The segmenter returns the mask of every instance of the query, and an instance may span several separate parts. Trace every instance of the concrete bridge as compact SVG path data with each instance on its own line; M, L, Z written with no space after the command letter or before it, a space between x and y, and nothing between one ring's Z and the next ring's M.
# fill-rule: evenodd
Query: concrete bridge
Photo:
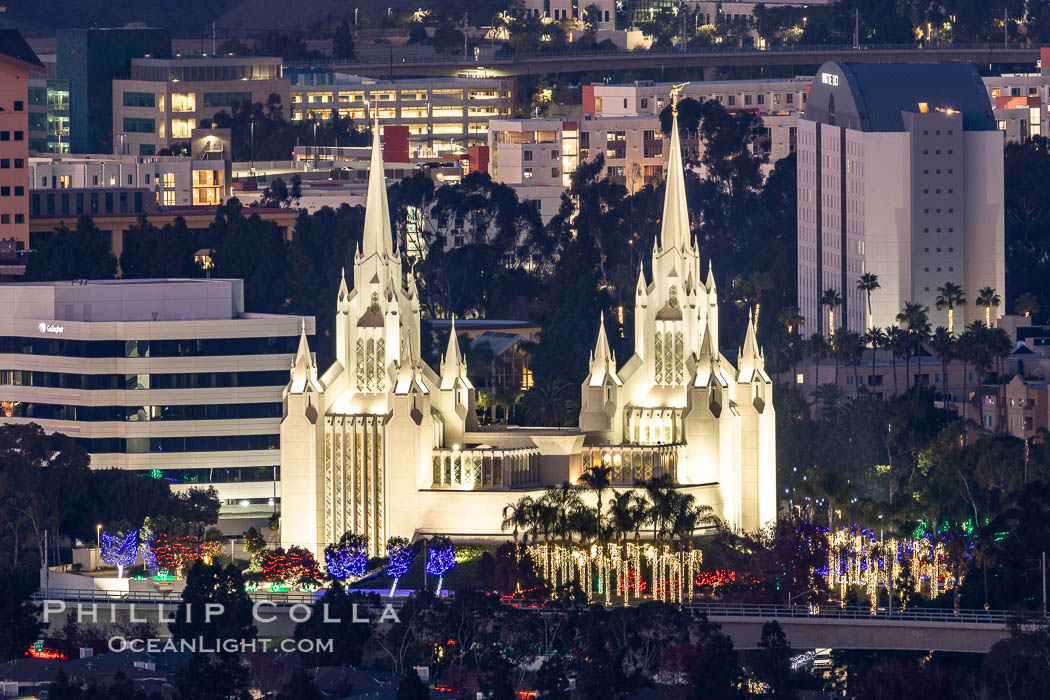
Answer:
M1020 620L1012 612L1001 610L960 610L957 614L949 609L910 608L904 611L879 609L873 615L869 607L843 607L830 605L819 609L803 605L741 605L706 603L688 603L685 607L696 614L704 613L732 639L737 649L757 649L763 625L768 621L777 620L794 649L853 649L933 651L987 653L995 643L1009 635L1009 621L1036 622L1035 618ZM182 598L176 593L133 592L128 594L77 589L43 589L34 594L34 600L49 605L51 626L56 629L63 624L66 616L78 614L78 610L97 610L98 620L88 620L106 625L114 615L117 620L135 619L154 623L162 633L166 630L159 617L171 618ZM258 592L251 595L268 621L257 624L260 636L291 636L297 622L318 597L311 593L280 593ZM379 618L388 604L396 611L404 604L404 596L382 597L380 607L372 610L360 609L357 622ZM536 614L546 614L543 607L534 607ZM58 600L66 607L59 612Z
M461 56L415 57L399 56L392 46L388 56L349 61L337 59L314 61L288 61L287 66L328 67L344 72L382 78L452 76L503 77L566 72L694 68L706 79L712 79L720 68L744 66L815 67L830 59L875 63L969 61L978 65L1001 64L1035 64L1039 57L1040 47L998 43L980 44L953 44L924 47L907 44L789 46L763 49L727 47L707 47L685 50L629 51L573 51L521 53L465 59Z
M686 605L693 611L706 613L710 621L720 625L724 633L730 636L738 649L757 649L763 625L770 620L777 620L793 648L800 649L853 649L933 651L987 653L997 641L1009 636L1008 623L1014 617L1011 612L999 610L960 610L958 615L951 610L918 608L890 612L880 607L873 616L870 607L846 607L830 606L814 610L804 605L781 606L765 605L724 605L698 603Z

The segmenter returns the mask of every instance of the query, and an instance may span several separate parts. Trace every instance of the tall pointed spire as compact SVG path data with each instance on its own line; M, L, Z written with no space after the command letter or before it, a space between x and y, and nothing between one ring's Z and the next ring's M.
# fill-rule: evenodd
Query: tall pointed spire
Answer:
M377 118L373 126L373 136L366 204L366 210L362 241L362 258L367 259L373 255L390 256L392 235L386 187L385 171Z
M691 246L691 230L686 200L684 180L684 171L677 118L677 98L672 105L671 139L667 173L664 205L661 225L660 248L664 250L674 247L683 252Z
M440 389L452 389L458 379L468 386L472 386L466 374L466 367L459 348L455 325L455 317L453 316L449 338L445 354L440 365Z
M307 337L305 319L301 323L301 331L298 348L291 367L291 377L289 389L291 393L303 393L309 385L315 390L319 390L316 381L317 372L311 355Z
M715 293L716 289L715 279L713 273L713 264L711 260L709 260L709 267L706 285L708 293L711 294ZM716 303L714 299L711 303Z
M740 351L738 361L739 381L751 381L756 370L762 367L762 359L757 340L753 314L749 311L749 319L744 344Z
M589 386L602 386L607 376L617 385L623 385L617 373L615 357L610 348L604 324L604 312L600 316L600 325L595 347L591 354Z

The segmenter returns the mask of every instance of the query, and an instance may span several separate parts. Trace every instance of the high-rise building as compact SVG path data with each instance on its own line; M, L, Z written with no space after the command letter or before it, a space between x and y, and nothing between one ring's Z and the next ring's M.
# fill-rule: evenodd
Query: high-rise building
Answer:
M243 280L215 279L152 279L0 284L0 423L39 423L45 430L66 433L89 452L92 468L122 468L182 486L216 486L223 501L225 516L272 510L280 494L278 465L282 391L300 335L312 332L313 318L244 312Z
M70 151L76 153L112 153L114 134L112 128L113 97L112 80L128 76L132 58L150 55L167 56L171 49L169 29L128 26L124 28L58 30L56 41L56 79L69 81L69 98Z
M936 310L937 289L949 282L962 286L968 304L954 311L954 330L984 315L976 305L979 288L1005 290L1004 249L1003 134L998 131L984 84L972 65L959 63L933 64L856 64L833 61L824 64L814 78L803 117L798 121L798 297L806 333L832 333L838 326L861 332L870 326L893 326L905 302L917 302L929 308L931 326L948 326L948 309ZM872 294L870 320L866 294L857 288L863 273L877 274L879 286ZM821 305L821 297L829 288L841 296L841 305Z
M16 249L27 248L29 240L28 160L29 150L29 96L30 80L43 75L43 65L17 30L0 30L0 239L13 241Z

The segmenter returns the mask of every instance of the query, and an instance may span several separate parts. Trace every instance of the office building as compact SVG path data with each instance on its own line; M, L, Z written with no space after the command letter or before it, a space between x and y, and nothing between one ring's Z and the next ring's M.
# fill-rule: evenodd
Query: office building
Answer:
M24 249L28 243L29 233L28 167L29 143L29 102L30 80L43 75L43 65L17 30L0 30L0 240L13 241L16 249Z
M69 95L69 127L70 151L76 153L112 153L114 143L112 84L115 79L129 77L132 58L150 55L165 56L170 53L170 34L168 29L152 28L129 25L124 28L58 30L56 42L56 80L68 81Z
M436 158L452 153L465 153L470 146L486 145L489 120L510 117L513 105L513 81L505 79L461 78L412 79L382 81L320 69L285 69L291 82L291 118L326 121L336 117L353 120L359 124L367 124L378 117L381 130L388 125L407 126L409 136L410 158Z
M275 95L283 108L289 103L288 81L281 77L281 59L266 57L200 56L178 56L170 58L135 58L130 61L130 77L113 81L111 88L113 104L112 129L114 136L112 152L125 155L153 155L176 144L189 144L194 129L207 124L221 111L230 112L234 104L255 103L266 104L271 95Z
M806 97L811 82L809 77L765 80L723 80L690 82L683 87L680 94L681 98L691 98L698 101L715 100L731 111L744 111L762 115L780 115L800 113L804 110ZM584 117L613 117L659 115L669 104L668 93L673 84L644 80L623 84L596 83L582 86L582 110Z
M575 20L578 26L583 26L586 20L593 21L596 29L603 30L615 29L616 21L616 0L597 0L585 2L580 2L576 0L524 0L524 8L527 13L539 18L548 18L557 22L564 22L570 20ZM597 9L597 14L594 18L586 16L586 12L593 4Z
M312 334L313 318L244 312L243 280L215 279L156 279L0 284L0 421L7 423L38 423L47 431L67 434L90 453L92 469L117 467L183 486L216 486L226 516L273 510L280 493L279 425L281 420L281 395L302 329Z
M1005 289L1004 252L1003 136L997 129L985 87L972 64L854 64L831 61L823 65L814 80L803 117L798 121L798 302L805 320L802 333L832 333L838 326L861 332L870 326L892 326L905 302L917 302L929 308L931 326L948 326L948 310L936 310L937 289L949 281L962 286L968 304L954 311L954 331L984 314L976 305L979 288ZM877 274L880 288L871 295L872 312L869 320L866 295L856 288L863 273ZM841 306L821 306L820 298L830 288L842 298Z

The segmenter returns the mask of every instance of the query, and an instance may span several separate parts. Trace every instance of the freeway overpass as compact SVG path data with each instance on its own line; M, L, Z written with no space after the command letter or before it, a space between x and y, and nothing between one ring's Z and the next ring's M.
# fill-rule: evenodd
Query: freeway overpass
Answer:
M999 610L962 610L955 614L952 610L920 608L890 611L882 607L873 615L868 607L846 607L832 606L816 609L803 605L761 605L690 603L685 606L696 614L705 613L710 621L719 624L738 649L758 649L762 626L773 619L780 624L792 646L800 650L825 648L840 649L906 650L987 653L995 642L1008 636L1008 622L1015 618L1011 612ZM149 592L118 593L84 589L41 589L33 597L40 602L49 601L50 623L56 629L62 625L67 615L75 614L79 607L90 611L96 604L100 623L109 622L112 615L119 619L146 619L163 629L160 617L170 618L182 598L177 594ZM260 612L273 620L257 624L260 636L287 636L294 631L295 622L317 598L311 593L276 594L257 592L250 595L256 603L266 601ZM381 605L390 604L398 610L405 601L403 596L382 599ZM381 609L361 612L361 618L379 619ZM528 608L541 615L552 613L543 607ZM59 612L57 601L62 601L66 607Z
M1039 57L1040 46L986 43L982 44L955 44L921 47L911 44L787 46L764 49L707 47L687 50L633 51L574 51L521 53L466 60L461 56L413 57L398 56L392 45L388 56L350 62L338 59L315 61L289 61L287 65L295 67L330 67L342 72L382 78L457 76L486 77L509 77L538 74L590 71L688 69L696 70L710 80L720 68L777 66L812 67L832 59L862 62L934 62L969 61L978 65L1001 64L1035 64Z

